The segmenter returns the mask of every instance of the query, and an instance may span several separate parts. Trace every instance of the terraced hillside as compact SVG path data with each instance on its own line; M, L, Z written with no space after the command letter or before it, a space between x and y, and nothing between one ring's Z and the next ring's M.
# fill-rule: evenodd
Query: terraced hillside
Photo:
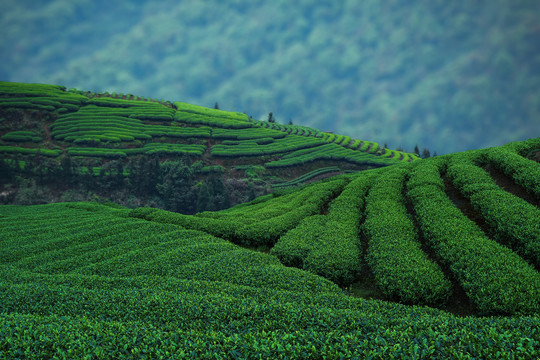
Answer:
M124 183L127 174L136 172L139 178L146 177L156 169L138 169L138 163L149 163L148 158L156 158L159 163L189 158L189 163L199 162L201 169L191 170L199 182L206 179L209 173L221 174L221 178L243 178L257 185L259 195L270 191L270 184L295 185L311 178L304 175L323 167L338 167L337 172L355 171L417 160L417 155L382 148L377 143L352 139L346 136L332 134L301 126L280 124L253 120L245 114L206 108L180 102L146 99L124 94L98 94L74 90L68 91L62 86L0 82L0 155L7 160L4 165L14 171L32 163L34 168L26 171L54 176L54 172L76 176L75 183L92 183L97 179L80 179L82 174L101 174L116 177L115 183ZM154 186L153 193L163 199L163 194ZM107 197L115 192L111 190L100 195ZM131 193L143 193L142 189L132 189ZM57 176L57 181L63 182L64 176ZM100 186L95 191L108 187ZM78 169L71 169L75 163ZM72 187L65 184L65 190Z
M448 155L413 163L366 171L352 175L335 176L297 191L271 194L248 203L218 212L204 212L191 216L147 208L133 209L132 216L206 232L240 245L251 247L261 246L271 248L270 252L288 266L294 266L324 277L344 287L362 285L363 277L372 277L381 298L411 304L425 304L439 306L455 299L467 303L468 311L478 314L502 314L535 313L540 310L540 208L540 164L526 157L540 148L540 138L496 148ZM501 180L514 186L500 187Z
M540 355L540 165L536 156L540 148L540 138L494 148L455 154L329 178L294 190L284 189L223 211L184 215L147 207L134 209L83 202L28 206L0 206L0 340L0 353L9 358L83 358L131 357L152 358L385 358L509 358L537 359Z
M127 207L81 202L28 206L0 205L0 354L8 358L80 358L91 354L96 358L120 357L235 358L412 358L538 358L540 354L540 220L540 138L494 148L447 155L421 161L414 155L381 148L378 144L300 126L254 121L244 114L119 94L93 94L50 85L0 83L1 195L6 199L14 188L31 180L36 192L26 192L27 197L39 198L38 183L58 192L100 188L109 193L145 193L165 199L159 204L175 213L152 207ZM230 208L230 182L242 179L273 192ZM179 213L189 201L193 204L187 215Z

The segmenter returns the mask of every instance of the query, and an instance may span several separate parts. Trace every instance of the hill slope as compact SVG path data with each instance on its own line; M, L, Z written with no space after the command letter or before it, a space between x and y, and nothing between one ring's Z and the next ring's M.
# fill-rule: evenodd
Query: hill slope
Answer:
M78 91L68 91L62 86L0 82L0 152L3 158L9 160L4 167L12 169L11 177L19 176L18 168L26 171L25 177L48 178L40 184L53 183L58 184L57 192L72 190L75 184L85 184L85 190L95 192L104 197L114 196L126 189L147 199L157 197L163 207L171 210L192 213L196 211L221 209L242 201L243 197L211 204L203 203L208 191L213 199L235 191L234 184L227 187L222 183L234 177L243 180L240 191L261 194L267 193L272 185L279 186L299 184L314 177L393 164L420 159L416 155L383 148L375 142L356 140L346 136L327 133L308 127L253 120L245 114L206 108L185 103L141 98L133 95L115 94L100 94ZM171 199L171 193L183 193L194 192L190 198ZM190 209L182 204L198 202L199 206ZM127 202L127 195L113 200ZM51 194L56 189L47 189Z
M0 206L0 288L0 339L0 352L11 358L27 352L29 358L95 356L140 357L292 358L315 359L323 357L424 358L538 358L539 350L540 249L538 245L540 230L540 165L537 160L540 144L540 138L496 148L461 153L335 177L294 190L282 190L226 210L188 216L151 208L130 209L90 203L80 203L25 206ZM355 287L369 284L379 292L377 296L393 302L364 299ZM433 307L469 315L462 318ZM263 245L270 253L248 250ZM426 304L432 307L407 306L402 304Z

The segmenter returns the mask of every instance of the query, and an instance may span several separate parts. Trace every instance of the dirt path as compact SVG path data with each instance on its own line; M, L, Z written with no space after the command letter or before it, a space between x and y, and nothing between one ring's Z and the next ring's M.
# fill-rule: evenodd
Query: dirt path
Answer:
M529 193L523 188L515 183L513 179L509 177L501 171L494 167L489 164L481 167L488 172L497 185L506 191L526 201L535 206L539 206L538 200L535 197L535 196Z
M452 294L446 303L439 306L440 309L450 312L457 316L469 316L475 314L475 309L471 301L467 295L464 289L459 283L450 268L441 262L435 251L425 237L417 218L416 211L407 195L407 190L406 186L407 178L402 189L402 194L408 214L409 214L418 233L418 239L421 245L421 248L430 260L439 265L445 277L451 281L453 290ZM465 202L455 188L449 186L447 182L446 176L444 176L446 192L455 205L462 208L466 205Z
M43 123L43 127L46 137L46 143L52 144L52 137L50 133L50 130L46 122ZM66 148L58 144L55 144L61 148L63 153L65 154L66 152Z
M44 133L45 131L46 136L46 140L47 142L51 142L52 141L50 131L46 123L43 123Z

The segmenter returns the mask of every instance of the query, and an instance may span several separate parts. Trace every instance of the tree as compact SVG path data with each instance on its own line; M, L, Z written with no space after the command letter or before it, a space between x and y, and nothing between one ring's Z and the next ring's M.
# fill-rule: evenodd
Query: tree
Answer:
M196 212L209 211L215 211L215 206L213 198L213 194L211 192L207 182L202 182L199 186L199 190L197 198L196 207Z
M214 210L220 210L229 208L231 205L230 191L227 190L223 181L223 178L219 177L211 177L209 180L209 189L213 191L211 191L213 199Z
M73 175L73 165L72 160L69 154L67 154L61 159L62 176L66 182L70 183Z
M214 109L219 109L219 105L217 101L214 106Z
M274 123L276 122L272 112L270 112L268 116L268 122L270 123Z
M294 120L290 119L288 124L291 125L293 125L293 121Z
M414 149L414 153L419 156L420 156L420 151L417 144L416 144Z
M13 172L8 159L0 159L0 183L10 183L13 177ZM16 165L13 166L18 166L18 162L13 161L12 163Z
M164 202L167 210L179 212L186 214L193 214L196 210L197 189L193 185L193 173L191 165L184 162L190 158L185 158L178 161L166 161L161 165L160 170L162 180L156 185L156 189Z
M248 185L247 195L248 199L249 202L257 197L254 184L250 181Z
M431 157L430 152L427 148L424 148L422 151L422 158L424 158L422 159L429 158Z

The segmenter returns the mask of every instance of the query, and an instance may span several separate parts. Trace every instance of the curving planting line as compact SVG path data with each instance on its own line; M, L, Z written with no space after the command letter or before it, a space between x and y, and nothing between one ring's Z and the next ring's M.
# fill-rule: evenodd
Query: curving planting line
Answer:
M371 188L366 200L366 220L363 226L366 237L369 242L366 259L374 274L377 285L387 297L409 304L427 304L434 305L446 302L452 293L452 284L444 275L440 267L428 258L421 248L417 231L407 211L403 196L403 190L405 179L409 169L396 167L390 169L378 177L376 182Z
M484 233L456 207L444 192L444 185L440 175L440 168L435 161L421 161L410 174L410 180L407 185L409 198L414 206L423 234L440 259L448 266L470 299L482 314L533 314L540 312L540 274L520 257L509 249L486 237Z

